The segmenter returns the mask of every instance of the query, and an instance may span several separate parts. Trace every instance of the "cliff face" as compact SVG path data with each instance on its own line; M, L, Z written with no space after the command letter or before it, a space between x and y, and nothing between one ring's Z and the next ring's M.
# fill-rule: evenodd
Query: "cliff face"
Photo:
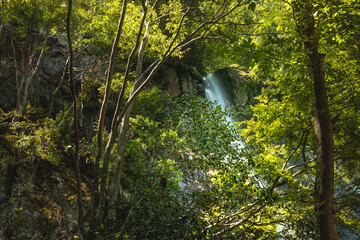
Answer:
M194 70L188 67L182 65L168 64L160 69L153 80L150 84L153 86L159 86L164 92L164 94L168 94L173 97L178 97L183 94L187 91L194 89L201 95L203 95L203 90L200 86L202 83L202 77Z
M44 55L41 65L30 85L28 103L32 106L46 110L50 109L55 113L61 110L66 110L65 105L70 105L70 94L67 80L68 78L67 71L66 40L60 35L54 35L49 38L48 43L48 50ZM197 89L201 93L199 86L203 80L193 68L178 64L164 64L158 71L148 86L158 86L167 94L176 97L193 88ZM85 88L98 94L97 89L102 83L103 85L107 67L107 63L96 56L90 53L82 52L84 53L75 55L74 64L75 83L79 92ZM0 54L0 58L4 64L0 65L0 108L6 111L16 108L17 96L17 81L16 70L21 75L31 74L15 68L14 63L7 59L10 58L9 54ZM124 63L118 63L117 69L120 73Z
M33 126L27 127L24 119L24 126L12 127L11 118L6 114L17 106L17 74L10 56L5 54L0 55L0 59L3 63L0 68L0 174L0 239L70 239L80 235L77 226L76 182L73 163L71 163L71 156L65 151L63 146L57 146L57 159L45 159L34 154L35 157L28 158L29 153L22 152L19 140L23 138L22 132L28 134L34 130ZM48 41L48 45L39 69L30 85L28 102L36 111L36 115L30 115L29 120L34 122L47 116L53 120L59 111L67 111L71 105L71 100L67 82L67 70L66 41L60 36L51 36ZM97 119L100 106L99 101L100 97L98 89L103 82L107 65L94 55L85 52L76 56L75 63L76 85L80 100L80 118L84 140L90 142L93 135L93 127ZM148 87L159 86L165 94L169 94L173 97L177 97L192 88L197 88L202 79L190 69L176 64L169 64L163 66L157 73ZM83 179L82 192L85 211L88 209L92 166L83 160L81 170ZM43 139L45 143L34 142L38 145L42 144L46 145L47 140ZM22 71L21 74L26 77L28 73ZM59 138L67 138L60 134ZM45 138L50 136L43 136L38 139Z
M77 235L77 216L76 193L76 184L74 174L70 168L42 160L36 160L35 162L18 164L1 164L1 175L0 180L1 186L0 197L1 201L0 208L0 239L65 239L72 238ZM89 191L84 182L83 187L83 199L87 205L89 198Z
M257 100L254 98L259 95L264 84L259 80L252 76L239 66L230 66L218 70L213 73L213 75L220 79L224 89L229 95L231 104L237 114L235 120L238 121L242 121L250 119L252 115L252 111L250 107L256 104Z
M38 108L42 108L49 111L50 105L54 113L64 109L64 105L69 101L70 97L67 80L68 79L67 70L67 54L66 56L67 47L66 42L60 34L56 34L48 37L46 49L39 67L30 83L28 93L28 103L32 106ZM26 51L20 48L21 44L20 39L18 44L14 44L15 53L3 51L0 55L2 63L0 69L0 107L6 111L16 108L21 82L22 80L27 78L31 73L31 71L35 69L39 54L35 54L30 57L22 51ZM89 77L96 78L102 81L104 74L106 65L99 60L96 56L84 52L81 54L77 54L74 61L75 73L75 80L79 89L83 84L87 84ZM10 40L6 41L4 40L6 44L10 46ZM15 58L11 56L14 55L21 60ZM21 61L25 61L24 65Z

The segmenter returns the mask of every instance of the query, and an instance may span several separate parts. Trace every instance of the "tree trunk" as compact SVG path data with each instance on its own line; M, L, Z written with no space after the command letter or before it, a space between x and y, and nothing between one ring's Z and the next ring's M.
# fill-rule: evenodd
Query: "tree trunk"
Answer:
M125 90L129 74L129 68L141 37L142 29L138 33L136 43L128 58L128 61L123 80L123 84L121 92L118 97L116 108L114 113L109 136L104 152L103 163L103 167L101 173L100 193L98 193L98 185L100 176L99 167L99 163L103 149L102 147L103 143L102 138L102 129L99 125L103 126L101 119L105 111L101 110L97 137L98 141L97 154L96 153L94 172L94 188L92 213L96 213L96 215L92 214L93 218L92 228L95 229L97 224L103 220L104 215L106 195L109 190L107 183L108 179L110 154L112 147L115 142L118 132L118 127L139 93L143 90L145 86L152 78L161 65L177 50L179 50L198 40L203 39L210 29L210 27L216 24L221 20L243 4L239 3L233 6L232 5L228 11L225 11L225 7L229 4L228 0L223 2L216 13L211 17L211 21L203 21L188 35L177 43L183 24L192 7L193 0L190 5L185 11L178 24L176 33L172 37L171 42L160 59L155 61L140 77L139 85L122 107L124 96L124 90ZM141 1L143 8L145 16L148 8L146 6L147 1L143 0ZM145 21L144 14L139 26L143 27ZM199 36L195 36L202 30L204 31ZM108 93L106 89L104 93ZM103 104L105 101L104 97Z
M109 203L110 205L114 204L117 199L120 185L121 176L124 164L125 158L125 147L126 135L128 131L129 127L129 119L132 107L132 104L131 104L123 118L122 122L120 126L118 139L117 144L117 152L118 150L117 156L115 170L114 168L112 181L110 186ZM150 23L145 23L146 27L144 35L139 49L137 62L136 75L136 80L133 86L130 96L132 96L139 86L142 80L142 76L144 55L148 39L147 33L149 28ZM114 215L114 212L109 213Z
M91 228L93 229L97 228L98 222L95 215L98 207L99 195L99 188L98 186L100 177L100 173L99 168L100 160L103 150L103 131L106 111L109 100L110 92L110 88L112 80L113 74L113 70L115 62L116 51L118 46L126 13L127 5L127 1L123 0L121 17L120 17L117 29L116 36L113 43L109 61L109 65L107 70L107 74L105 91L103 99L99 116L99 120L97 130L97 150L95 158L94 168L93 173L94 177L92 189L92 199L90 216L91 218ZM93 235L89 237L91 240L94 236Z
M82 192L81 183L80 169L79 160L79 129L78 125L77 104L74 79L73 66L73 60L74 56L73 52L71 36L70 29L71 18L72 8L72 0L68 0L68 9L66 21L66 30L68 43L69 53L69 84L71 92L71 96L73 101L73 116L75 135L75 152L73 160L75 164L75 169L77 188L77 192L78 214L78 226L83 237L86 238L86 236L83 224L84 219L83 214Z
M35 49L33 54L31 54L27 60L27 62L22 64L18 64L16 57L17 54L13 40L11 40L12 47L14 56L16 76L17 96L17 107L16 107L18 115L23 115L25 111L28 101L29 90L33 80L40 67L44 56L46 44L48 37L48 32L47 32L41 48L41 51L35 66L34 67L32 63L35 57ZM32 69L30 73L26 77L26 69ZM25 57L23 52L22 57L23 62L25 62ZM16 115L13 121L17 119ZM20 75L21 77L20 83L19 80ZM23 67L21 69L20 65Z
M330 112L329 110L325 84L325 76L323 66L324 55L320 54L311 54L310 59L312 66L312 76L314 81L315 99L315 106L314 117L317 124L313 124L315 132L318 132L317 137L318 141L317 156L317 179L315 201L320 204L318 210L318 219L320 234L320 238L326 240L338 239L335 227L333 213L334 178L334 154L333 129Z
M315 101L315 108L313 111L313 128L316 134L318 142L317 155L317 174L315 194L315 198L316 204L319 204L317 210L320 239L325 240L334 240L338 238L334 222L333 209L334 179L334 152L333 129L326 90L325 79L325 72L323 67L325 56L324 54L319 53L319 41L318 36L315 32L315 20L312 0L305 0L300 2L299 17L300 22L298 31L304 36L304 45L305 51L309 59L308 72L309 76L314 83Z
M147 8L144 0L142 0L143 14L140 25L137 37L136 42L130 54L129 55L123 80L123 85L117 101L115 112L114 111L108 142L104 154L103 166L101 176L99 200L97 211L95 218L97 218L97 221L101 222L104 218L106 194L108 190L107 185L108 180L109 168L110 156L112 147L115 142L117 133L119 122L123 119L118 117L122 103L124 98L126 86L128 80L130 69L131 64L135 53L139 47L140 41L142 34L143 28L147 14Z

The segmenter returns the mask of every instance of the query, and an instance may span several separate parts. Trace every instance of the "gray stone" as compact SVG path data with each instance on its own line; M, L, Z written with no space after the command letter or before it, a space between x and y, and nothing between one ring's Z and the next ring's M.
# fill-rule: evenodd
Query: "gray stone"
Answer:
M63 67L64 69L65 59L63 58L55 57L45 56L42 64L42 68L44 72L52 77L59 76L61 73L62 75Z

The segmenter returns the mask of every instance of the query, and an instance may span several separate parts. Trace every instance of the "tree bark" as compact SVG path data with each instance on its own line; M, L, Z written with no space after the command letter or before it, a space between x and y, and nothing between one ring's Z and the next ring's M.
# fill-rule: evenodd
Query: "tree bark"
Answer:
M114 168L112 181L110 186L109 201L110 205L114 204L118 197L118 192L120 185L121 176L124 164L125 158L125 147L126 135L128 131L129 127L129 119L132 107L132 104L128 109L126 114L125 114L119 129L119 134L117 142L117 156L115 170ZM130 97L134 93L139 86L142 80L143 63L145 51L148 40L147 34L149 27L150 23L145 23L146 27L144 35L139 49L137 62L136 75L136 79L131 92ZM114 212L109 213L114 215Z
M309 59L308 72L310 78L314 83L315 103L313 113L313 127L318 141L317 156L317 174L315 194L315 201L318 205L317 209L320 239L325 240L337 240L338 237L334 222L333 206L334 184L334 151L333 128L326 89L325 72L323 67L325 56L319 52L319 38L316 32L314 12L313 4L312 0L304 0L299 2L299 21L298 30L304 39L304 49Z
M44 56L46 44L48 37L48 32L47 32L44 39L41 49L41 51L35 66L34 67L32 63L35 57L36 50L34 50L34 53L29 55L29 57L25 65L25 60L24 51L22 51L22 64L19 64L16 57L17 53L13 39L11 41L12 48L14 56L14 60L16 76L17 100L17 114L22 115L24 114L28 101L29 90L33 80L40 67ZM26 69L32 69L30 73L26 77ZM13 122L17 120L17 116L14 116ZM21 75L21 80L18 79Z
M142 0L143 14L138 33L137 37L136 42L130 54L129 55L124 76L123 81L123 85L120 93L118 97L117 103L111 126L109 138L108 142L105 149L103 164L103 170L102 168L100 187L99 202L96 217L101 222L104 216L106 193L108 189L107 185L109 170L109 166L111 150L114 143L116 139L117 133L117 129L119 125L119 121L122 121L118 117L123 100L124 99L125 91L129 75L130 69L131 64L135 53L139 46L144 24L147 14L147 8L145 5L145 0Z
M99 168L100 159L103 151L103 131L106 111L109 99L110 93L110 88L112 80L115 61L116 52L119 42L122 31L123 24L125 19L127 5L127 1L123 0L122 7L122 12L119 21L117 29L116 36L113 43L109 61L109 65L107 70L107 74L105 91L104 96L101 107L99 116L99 120L97 130L97 150L95 158L94 168L93 173L94 177L92 189L92 193L91 214L90 212L91 220L91 228L96 228L97 222L95 215L98 207L99 193L98 186L100 177Z
M79 163L79 130L78 123L77 104L75 88L73 69L73 56L74 58L70 29L71 18L72 8L72 0L68 0L68 9L66 21L66 28L68 44L69 52L69 84L71 92L71 96L73 101L73 117L75 133L75 152L73 160L75 164L75 172L77 183L77 192L78 214L78 224L80 231L84 238L87 238L84 230L83 221L84 220L83 213L82 195L81 192L82 191L81 184L80 168Z

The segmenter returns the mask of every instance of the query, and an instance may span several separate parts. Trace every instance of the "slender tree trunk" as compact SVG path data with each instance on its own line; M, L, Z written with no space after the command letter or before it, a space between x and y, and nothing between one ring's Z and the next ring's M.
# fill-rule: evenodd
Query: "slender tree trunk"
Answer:
M111 52L110 56L109 65L107 70L107 74L105 91L104 95L99 116L99 120L97 130L97 150L95 158L94 168L93 173L94 177L92 189L92 199L90 217L91 215L91 228L93 229L97 227L97 222L95 214L98 208L99 194L99 185L98 187L100 177L99 166L100 160L103 150L103 131L106 111L109 99L110 94L110 90L113 74L113 70L115 62L116 51L118 46L126 13L127 5L127 1L123 0L122 5L122 10L117 29L116 36L113 43Z
M98 223L102 221L104 214L106 194L109 190L107 185L109 170L109 163L111 150L116 139L118 131L118 127L121 122L139 93L152 78L161 65L171 56L174 51L181 49L198 40L202 39L210 29L210 28L243 4L239 3L232 7L226 12L224 7L230 2L224 1L223 3L216 13L212 16L211 20L202 22L189 34L183 39L176 43L186 17L192 8L192 4L194 1L192 0L190 5L183 14L177 26L177 30L165 52L161 58L153 63L142 75L140 79L139 85L133 93L125 103L125 104L121 109L122 103L123 105L124 93L128 78L130 65L134 54L138 46L139 41L141 37L142 30L138 32L138 34L135 46L129 56L123 82L122 90L118 97L116 108L112 121L109 138L104 153L104 161L101 176L100 192L98 195L98 183L100 178L99 169L99 162L103 150L102 147L102 131L98 126L98 132L97 136L98 142L98 147L95 164L94 176L95 178L94 183L93 206L92 210L97 216L92 215L94 220ZM147 12L146 1L142 0L141 2L145 13ZM143 27L145 19L144 17L139 25ZM99 122L99 126L101 125L102 114L100 114ZM202 30L204 31L199 36L195 36ZM107 91L105 89L105 96ZM105 101L105 97L104 98L103 104ZM105 114L102 110L101 113Z
M53 91L51 95L49 111L48 114L50 118L52 114L54 106L55 96L60 89L64 81L67 70L67 69L69 62L69 57L68 57L64 65L61 78L59 83L55 90Z
M119 123L123 119L118 117L120 110L121 106L124 98L126 86L128 80L130 69L131 63L132 65L134 55L139 47L141 36L142 36L143 28L147 14L147 8L145 5L145 0L142 0L143 12L142 20L141 21L139 30L137 36L136 42L130 54L129 55L124 76L123 81L123 85L120 94L119 94L115 111L112 121L109 138L107 145L105 149L104 157L103 166L101 177L100 189L98 209L97 211L96 218L101 221L104 216L106 192L108 191L107 185L109 170L109 166L111 150L116 139Z
M304 48L309 59L308 72L314 84L315 100L315 108L313 111L313 128L316 134L318 140L317 157L317 172L315 200L318 205L318 219L320 239L325 240L336 240L338 237L334 222L333 209L334 181L334 151L333 128L326 89L325 72L323 67L325 56L319 52L319 39L316 33L314 12L312 0L304 0L300 2L299 14L300 22L298 31L303 35L304 41Z
M129 119L132 108L132 104L127 110L126 114L124 116L119 130L119 134L117 142L117 154L116 165L113 174L111 185L110 184L109 203L110 205L114 204L117 199L118 195L118 189L119 191L121 177L125 160L125 147L126 135L128 131L129 127ZM141 77L143 69L143 65L144 55L148 39L147 33L149 28L150 23L146 23L146 28L139 50L137 62L136 75L136 80L132 89L130 96L134 95L133 94L139 86L141 82L142 78ZM111 214L115 214L112 211Z
M68 42L69 54L69 84L71 92L71 96L73 101L73 117L75 132L75 152L73 160L75 164L75 171L77 183L77 192L78 214L78 224L80 231L84 238L86 238L86 236L83 225L83 219L84 221L83 212L82 195L80 170L79 161L79 130L78 123L77 104L75 88L73 69L73 56L74 56L73 52L71 36L70 29L71 18L72 8L72 0L68 0L68 9L66 21L66 29Z
M48 38L48 34L47 32L41 48L41 51L35 66L32 66L32 63L35 53L30 55L26 63L25 62L25 57L23 52L22 55L22 68L21 70L16 58L16 52L15 45L12 39L12 46L14 54L15 67L17 83L17 113L20 115L24 114L28 101L29 90L33 80L40 67L44 56L46 43ZM25 77L25 69L32 69L29 75ZM18 80L21 75L21 81Z

